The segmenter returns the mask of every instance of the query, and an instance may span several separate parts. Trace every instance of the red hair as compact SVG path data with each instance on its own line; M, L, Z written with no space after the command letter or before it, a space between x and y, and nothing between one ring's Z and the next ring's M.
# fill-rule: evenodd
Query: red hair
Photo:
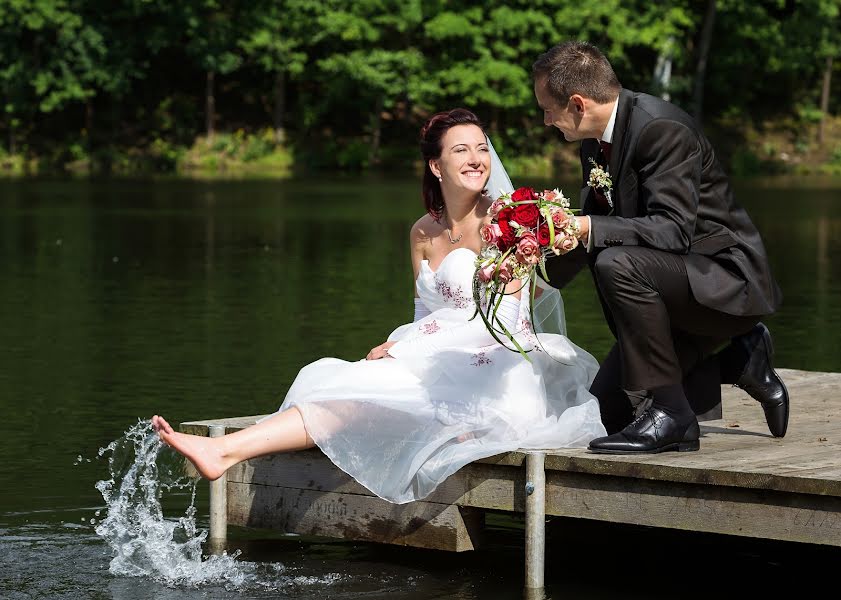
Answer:
M480 121L474 113L466 109L458 108L438 113L428 119L421 129L420 142L421 151L424 161L424 174L422 186L422 194L425 207L428 213L437 220L441 217L444 209L443 196L439 180L432 172L429 166L429 161L440 158L442 151L442 138L450 128L459 125L471 124L483 129Z

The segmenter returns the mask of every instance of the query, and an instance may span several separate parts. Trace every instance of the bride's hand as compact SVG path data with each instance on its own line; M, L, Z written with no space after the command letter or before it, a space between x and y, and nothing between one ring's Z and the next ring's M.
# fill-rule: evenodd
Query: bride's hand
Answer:
M385 342L371 350L366 357L366 360L375 360L385 358L393 358L388 353L388 349L393 346L397 342Z

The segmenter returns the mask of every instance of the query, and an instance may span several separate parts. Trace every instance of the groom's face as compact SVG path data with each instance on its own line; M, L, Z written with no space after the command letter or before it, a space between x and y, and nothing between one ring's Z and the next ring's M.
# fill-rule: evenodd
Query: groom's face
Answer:
M543 113L544 125L557 127L563 134L567 141L577 141L587 136L580 135L579 129L580 121L569 99L565 104L561 103L549 92L546 77L537 77L534 84L534 92L538 104Z

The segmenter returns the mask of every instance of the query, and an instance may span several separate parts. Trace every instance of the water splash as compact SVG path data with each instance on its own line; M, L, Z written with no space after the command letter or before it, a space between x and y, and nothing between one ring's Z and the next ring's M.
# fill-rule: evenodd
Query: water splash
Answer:
M182 476L180 466L167 466L168 451L161 452L165 447L154 431L149 420L141 420L121 437L99 451L99 458L107 456L110 478L95 483L105 502L104 517L98 520L92 518L96 533L108 543L113 553L109 571L118 576L147 577L170 587L179 586L221 585L230 590L293 591L307 588L310 592L351 582L347 575L330 573L314 576L295 574L280 563L256 563L237 560L240 552L202 557L202 545L208 533L197 529L195 504L196 482ZM185 493L189 493L189 505L182 516L176 519L169 519L164 516L161 500L167 492Z
M99 451L99 457L108 456L109 479L98 481L96 485L106 503L105 516L97 523L96 532L111 546L114 556L110 564L110 573L123 576L145 576L169 585L194 585L220 583L242 586L249 578L249 563L236 562L239 551L231 555L223 554L202 560L202 544L206 538L207 532L197 530L195 519L195 500L196 482L176 475L172 469L161 465L159 455L164 446L154 432L150 421L141 420L121 437ZM160 501L164 492L188 489L190 496L189 505L182 517L175 520L165 518Z

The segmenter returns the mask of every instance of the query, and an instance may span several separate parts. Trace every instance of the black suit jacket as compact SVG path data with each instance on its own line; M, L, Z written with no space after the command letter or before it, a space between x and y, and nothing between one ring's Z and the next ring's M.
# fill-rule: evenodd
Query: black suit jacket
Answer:
M567 254L546 260L550 283L560 288L585 264L593 265L598 253L608 245L643 246L684 255L691 291L700 304L732 315L766 315L775 311L781 300L781 293L772 276L764 247L758 232L745 211L734 200L732 189L711 145L690 116L674 105L652 96L623 89L620 94L612 144L609 171L613 184L613 207L608 215L600 210L592 189L586 186L592 166L590 159L597 159L601 148L595 139L583 140L580 148L584 186L581 191L582 213L591 217L592 250L588 254L582 246Z

